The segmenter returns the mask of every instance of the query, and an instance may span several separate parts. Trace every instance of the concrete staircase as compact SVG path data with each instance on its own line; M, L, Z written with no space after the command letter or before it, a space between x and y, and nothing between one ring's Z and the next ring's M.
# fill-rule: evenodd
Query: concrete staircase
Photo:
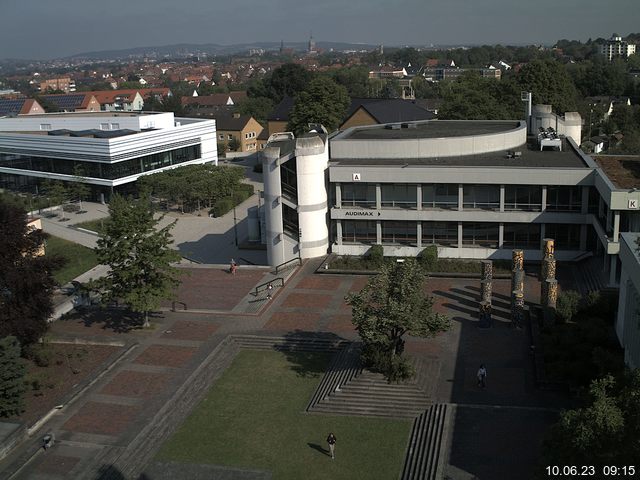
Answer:
M434 404L418 416L414 421L412 432L407 451L401 480L436 480L442 478L441 461L443 440L447 418L448 408L446 404Z
M350 343L346 340L318 335L302 335L280 336L246 335L232 335L231 337L235 345L239 348L268 350L287 351L318 352L335 353Z
M427 390L428 379L432 378L434 365L420 361L415 361L416 375L411 382L390 385L382 375L361 369L359 361L359 346L351 345L338 353L307 407L307 412L327 414L412 418L424 411L431 403Z

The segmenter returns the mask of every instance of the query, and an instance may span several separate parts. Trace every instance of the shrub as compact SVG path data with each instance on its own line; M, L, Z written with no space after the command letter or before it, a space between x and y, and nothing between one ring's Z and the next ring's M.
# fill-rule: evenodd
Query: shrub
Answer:
M232 209L234 205L232 199L228 197L223 197L225 198L220 199L214 203L213 208L209 211L215 217L221 217Z
M571 290L561 292L558 296L556 310L557 318L561 321L566 322L571 321L575 314L577 313L581 296L578 292Z
M586 301L585 310L590 315L599 317L611 323L615 322L615 313L617 309L618 301L618 297L615 291L595 291L588 294Z
M23 353L25 357L33 361L37 366L42 367L47 367L50 365L52 358L52 354L48 346L37 344L33 344L27 346L23 348Z
M63 206L63 210L66 212L72 213L81 211L80 210L80 206L75 204L66 204Z
M436 266L438 262L438 249L436 245L429 245L419 253L418 258L420 264L425 271L433 271Z
M399 382L407 380L413 377L415 370L408 359L400 355L392 356L385 345L380 343L373 343L364 346L361 354L361 358L363 365L373 372L381 373L386 377L389 382Z
M370 264L375 267L380 267L384 260L384 250L382 245L374 245L367 251L367 256Z

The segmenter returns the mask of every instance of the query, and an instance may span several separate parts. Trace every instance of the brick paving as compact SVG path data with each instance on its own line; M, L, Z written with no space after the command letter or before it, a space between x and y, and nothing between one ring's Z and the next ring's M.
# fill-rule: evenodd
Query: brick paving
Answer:
M157 365L171 367L180 367L190 360L190 359L196 351L196 348L178 346L160 345L150 345L136 358L134 363L137 363L149 365Z
M362 289L370 277L358 275L312 275L319 262L308 262L263 309L258 316L219 313L201 314L167 312L154 316L152 329L140 330L129 325L130 320L93 312L85 316L79 315L68 321L54 323L52 330L55 335L88 338L120 338L129 344L136 342L140 344L117 368L100 381L71 408L52 419L47 427L60 432L62 447L57 446L46 454L62 456L56 449L72 447L64 441L81 442L87 449L102 448L102 444L115 445L108 453L115 462L125 448L162 408L168 398L179 389L197 367L227 334L237 332L278 334L292 332L329 332L345 339L357 339L351 320L351 307L344 303L344 295ZM430 278L426 290L434 296L436 311L447 314L452 320L452 330L432 339L407 338L406 350L410 353L438 359L441 365L434 383L433 401L475 405L532 406L557 405L556 398L534 391L526 331L511 329L507 318L496 316L495 329L477 329L477 302L479 294L479 280L439 278ZM185 276L177 296L192 309L231 311L267 274L265 270L240 269L234 277L221 269L193 268L191 276ZM94 478L99 460L71 464L72 460L61 460L61 468L67 469L63 475L76 478ZM508 309L510 280L494 280L494 302L498 311ZM475 385L475 372L479 363L488 364L488 391L478 391ZM534 276L526 276L526 301L538 301L540 284ZM456 426L455 435L475 435L471 416L464 416L465 423ZM527 434L512 425L505 429L509 436L503 443L519 442ZM458 446L452 452L452 462L461 465L465 453ZM478 450L468 442L468 457L479 461ZM205 392L209 383L192 385L193 392ZM497 457L485 459L492 468L496 468L501 459ZM146 446L151 453L159 444ZM144 400L144 407L131 402ZM454 475L450 472L454 480L467 477ZM50 479L58 478L52 470ZM39 462L32 467L40 471Z
M129 425L139 411L139 407L95 402L88 402L62 426L63 430L103 435L117 435L123 432Z
M131 397L149 397L160 393L166 388L170 375L166 374L142 372L122 370L100 391L101 394Z
M42 456L41 460L37 464L36 470L40 473L64 476L68 475L80 460L80 458L51 454L52 455L47 454Z

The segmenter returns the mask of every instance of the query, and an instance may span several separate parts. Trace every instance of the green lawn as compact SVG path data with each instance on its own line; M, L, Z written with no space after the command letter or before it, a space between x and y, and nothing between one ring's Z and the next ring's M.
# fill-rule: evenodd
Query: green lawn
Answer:
M103 229L103 223L106 218L100 219L85 221L74 225L76 227L82 228L93 231L97 233L101 233Z
M66 265L54 272L54 277L60 285L64 285L81 274L96 266L98 262L95 252L91 249L75 243L50 235L46 241L46 255L59 255L67 259Z
M387 480L397 478L402 467L411 425L411 420L400 420L307 414L304 410L314 391L329 360L328 356L319 354L285 354L281 352L242 350L230 367L180 428L158 453L158 460L192 463L206 463L273 471L273 480L326 479L338 480L375 479ZM325 442L328 432L333 432L338 438L335 461L320 450L328 448Z

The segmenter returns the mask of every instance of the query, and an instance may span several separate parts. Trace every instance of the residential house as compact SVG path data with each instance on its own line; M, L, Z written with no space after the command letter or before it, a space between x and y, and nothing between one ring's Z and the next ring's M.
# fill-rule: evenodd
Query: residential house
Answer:
M17 99L0 99L0 117L36 114L46 113L44 109L35 99L23 98Z
M101 109L100 103L91 92L85 92L83 93L57 94L42 95L41 98L62 112L99 112Z
M399 99L381 99L353 98L345 119L338 129L343 130L351 127L360 126L399 122L406 122L424 120L430 120L436 118L435 114L430 112L410 101Z
M287 127L289 119L289 114L293 107L294 103L294 98L286 95L281 102L274 109L267 119L268 126L267 127L269 135L273 135L275 133L283 132L287 131Z
M216 117L216 123L217 139L218 143L224 143L228 146L231 141L236 140L239 145L237 152L255 152L258 148L258 138L264 129L252 116L246 115L232 114L234 115L223 115Z
M60 90L66 93L75 92L76 88L75 81L67 76L62 78L55 78L41 81L39 88L41 92L46 92L50 90Z

